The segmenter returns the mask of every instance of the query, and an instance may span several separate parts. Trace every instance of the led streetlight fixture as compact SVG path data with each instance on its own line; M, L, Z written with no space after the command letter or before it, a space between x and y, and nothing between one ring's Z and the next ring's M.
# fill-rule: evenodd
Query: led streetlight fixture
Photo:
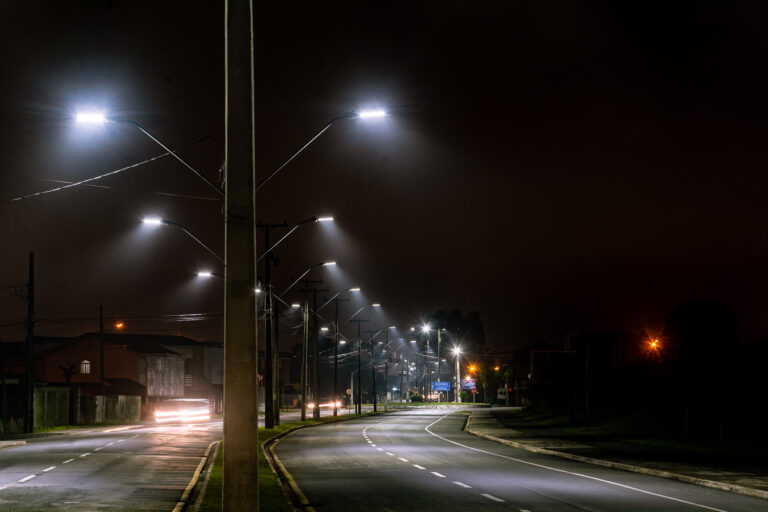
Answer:
M379 109L373 110L367 110L358 112L357 115L360 119L379 118L386 117L387 115L386 111Z
M431 330L431 326L428 324L424 324L422 327L422 331L423 333L427 333Z
M325 332L326 332L330 329L328 327L324 326L320 328L320 331Z
M360 292L360 287L353 287L355 288L351 288L347 291L354 292Z
M300 308L301 306L301 305L297 303L295 303L291 304L291 307L294 308Z
M334 217L330 216L326 216L328 217L320 217L316 219L316 222L330 222L334 221Z
M93 111L84 111L76 113L75 117L75 121L79 124L84 124L99 125L103 124L107 122L107 118L103 112Z
M262 289L258 287L256 288L255 289L255 293L258 294L262 293Z
M370 305L373 307L380 307L380 304L378 303L374 303Z
M149 225L160 225L163 223L163 219L162 219L158 217L146 217L142 219L142 223Z
M336 262L335 261L331 261L329 262L325 262L321 265L324 266L335 266L336 264Z
M197 273L198 277L203 277L208 278L213 277L213 273L210 271L200 271Z

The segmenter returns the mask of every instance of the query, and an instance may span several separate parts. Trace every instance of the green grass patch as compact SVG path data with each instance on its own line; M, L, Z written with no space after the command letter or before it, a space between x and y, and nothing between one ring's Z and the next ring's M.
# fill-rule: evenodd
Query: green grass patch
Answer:
M283 492L278 477L272 470L262 449L259 449L258 457L259 509L274 512L293 512L294 508ZM224 443L222 442L215 460L199 512L222 512L222 471ZM351 414L345 415L324 417L319 420L308 420L281 424L272 429L258 428L259 442L262 448L264 443L275 436L301 426L326 423L358 417L377 415L382 413L369 413L360 415Z

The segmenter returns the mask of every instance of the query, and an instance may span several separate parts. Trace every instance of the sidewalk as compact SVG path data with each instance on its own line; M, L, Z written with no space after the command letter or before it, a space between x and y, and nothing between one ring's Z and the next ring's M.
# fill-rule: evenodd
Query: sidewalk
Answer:
M768 499L768 463L765 459L765 455L746 450L719 450L697 451L652 446L592 436L568 434L554 429L533 425L520 419L515 408L496 408L483 410L473 410L465 429L470 433L518 448L620 469L663 477L751 496Z

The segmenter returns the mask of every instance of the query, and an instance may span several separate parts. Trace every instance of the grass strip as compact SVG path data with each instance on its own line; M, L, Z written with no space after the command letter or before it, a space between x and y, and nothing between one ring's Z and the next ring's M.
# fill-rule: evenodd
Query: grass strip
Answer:
M373 415L369 414L358 415L350 414L336 417L329 416L318 420L310 420L284 423L272 429L259 428L258 432L260 448L258 455L259 509L274 512L294 512L294 507L284 494L277 475L273 472L263 452L263 444L270 439L280 434L300 426L328 423L345 419ZM222 442L217 454L199 511L200 512L222 512L222 470L224 443Z

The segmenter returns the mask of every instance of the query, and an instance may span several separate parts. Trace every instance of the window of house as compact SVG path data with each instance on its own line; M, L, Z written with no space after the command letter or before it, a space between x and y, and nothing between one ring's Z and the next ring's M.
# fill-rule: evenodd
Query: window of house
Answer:
M80 373L83 374L90 374L91 372L91 365L90 361L86 360L83 360L80 365Z

